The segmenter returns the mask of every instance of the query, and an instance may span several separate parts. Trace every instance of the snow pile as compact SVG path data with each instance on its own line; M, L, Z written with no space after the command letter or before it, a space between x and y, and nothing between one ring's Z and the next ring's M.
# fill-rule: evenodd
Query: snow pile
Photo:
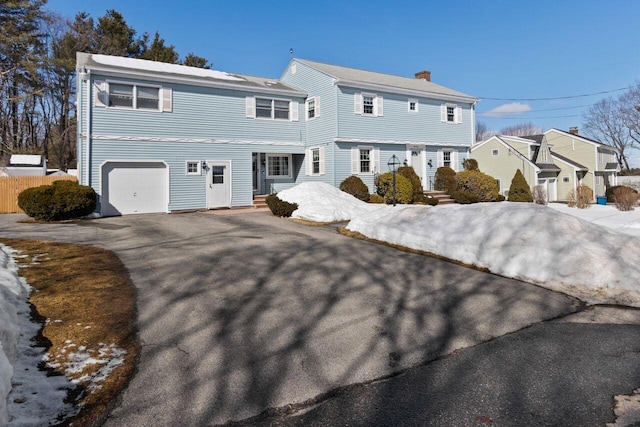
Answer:
M37 366L44 360L44 350L34 346L34 339L41 326L30 320L30 307L26 300L31 289L17 274L18 269L10 248L0 244L0 416L0 425L38 426L55 424L58 417L71 415L74 407L64 402L68 389L75 387L63 376L47 376L46 372L40 371Z
M296 186L278 193L278 198L289 203L297 203L299 207L293 214L292 217L318 222L331 222L346 221L356 216L380 209L383 205L370 204L362 201L328 184L322 183L313 183L309 182L300 184Z
M594 206L586 210L572 209L558 205L552 208L528 203L482 203L470 205L418 206L391 206L367 204L327 184L305 183L279 193L279 198L300 205L292 216L320 222L351 220L346 228L373 239L435 254L471 265L488 269L494 273L538 284L544 287L572 295L591 303L611 303L640 307L640 239L613 230L640 235L640 212L618 212L613 206ZM607 229L588 220L611 227Z

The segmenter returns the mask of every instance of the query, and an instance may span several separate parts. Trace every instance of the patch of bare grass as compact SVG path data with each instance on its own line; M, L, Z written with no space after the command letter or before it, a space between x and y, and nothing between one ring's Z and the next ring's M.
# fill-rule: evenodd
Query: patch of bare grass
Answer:
M94 425L100 422L133 375L138 352L135 324L135 306L134 289L126 269L114 253L92 246L19 239L0 239L0 242L18 251L22 256L16 259L20 267L19 273L34 289L30 296L30 301L39 315L46 319L41 335L52 344L47 350L48 361L54 369L79 385L77 392L71 397L80 410L77 416L65 421L62 425ZM94 359L100 359L102 363L86 364L80 371L69 368L74 364L72 356L80 351ZM119 361L103 380L99 380L108 361L113 361L116 356Z

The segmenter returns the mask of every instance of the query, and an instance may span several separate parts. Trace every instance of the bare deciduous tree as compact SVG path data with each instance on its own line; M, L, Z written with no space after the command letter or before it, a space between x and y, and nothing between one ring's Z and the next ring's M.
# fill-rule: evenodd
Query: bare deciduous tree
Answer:
M479 142L487 139L497 134L497 132L489 129L485 123L483 122L477 121L476 124L476 139L475 137L476 142Z
M531 122L525 122L517 124L511 126L505 127L500 130L500 134L504 135L515 136L527 136L539 134L543 133L543 129L535 125Z
M627 155L634 141L629 128L628 119L622 106L622 100L623 96L618 100L608 98L600 100L589 108L583 117L583 124L588 135L599 141L616 147L618 151L616 155L618 163L622 168L629 169L629 165Z

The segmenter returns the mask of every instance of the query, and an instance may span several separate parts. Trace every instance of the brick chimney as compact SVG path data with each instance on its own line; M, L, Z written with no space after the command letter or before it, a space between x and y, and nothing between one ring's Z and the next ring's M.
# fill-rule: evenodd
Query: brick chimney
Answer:
M425 70L415 73L415 78L418 79L423 79L430 82L431 81L430 76L431 78L431 72L427 70Z
M570 134L574 135L578 135L578 127L570 127L569 132Z

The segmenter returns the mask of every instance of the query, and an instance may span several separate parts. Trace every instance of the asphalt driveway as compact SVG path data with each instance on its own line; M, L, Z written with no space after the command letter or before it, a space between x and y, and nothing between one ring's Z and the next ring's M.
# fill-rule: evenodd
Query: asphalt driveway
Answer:
M341 236L334 227L311 227L272 217L268 212L228 216L206 213L171 215L142 215L49 225L16 223L21 215L0 215L0 236L94 244L115 251L128 269L137 290L141 352L139 370L105 425L110 426L143 426L210 425L253 416L268 408L308 401L337 387L370 381L543 321L577 311L580 305L572 298L524 283L464 268L453 264Z

